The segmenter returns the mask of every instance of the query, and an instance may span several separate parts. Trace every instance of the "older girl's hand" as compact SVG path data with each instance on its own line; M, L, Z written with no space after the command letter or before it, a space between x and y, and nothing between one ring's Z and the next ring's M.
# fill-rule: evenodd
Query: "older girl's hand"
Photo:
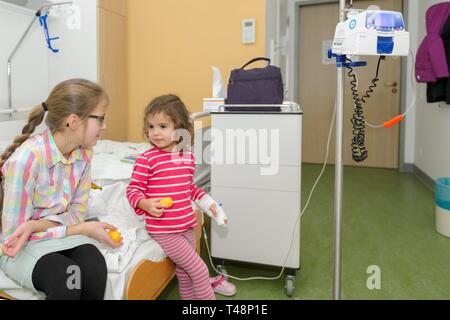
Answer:
M32 221L26 221L19 226L11 236L4 241L3 246L3 255L13 258L17 255L22 248L28 241L31 235L35 232L34 225Z
M111 237L109 236L108 231L116 231L117 229L116 227L110 224L102 222L92 221L94 222L86 222L73 226L73 228L68 229L68 235L75 234L80 234L85 235L99 242L114 248L117 248L123 245L122 239L119 241L113 241Z

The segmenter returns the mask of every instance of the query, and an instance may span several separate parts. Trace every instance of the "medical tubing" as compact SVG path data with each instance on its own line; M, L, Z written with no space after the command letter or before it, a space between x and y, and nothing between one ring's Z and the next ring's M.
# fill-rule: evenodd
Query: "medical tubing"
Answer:
M297 226L304 214L309 205L310 201L315 190L317 186L325 171L327 165L327 161L329 154L332 132L333 132L335 117L336 119L337 101L335 96L335 101L334 110L330 127L328 135L327 145L324 163L322 169L315 182L309 194L308 198L304 207L301 211L294 225L289 248L281 270L278 276L272 277L257 277L241 278L233 276L227 274L226 276L233 279L241 281L260 280L275 280L279 279L283 275L290 253L292 249L294 239ZM207 233L205 228L203 225L202 229L203 237L205 242L208 255L211 266L217 274L224 274L216 269L213 263L209 246L208 241Z
M271 277L257 277L241 278L229 275L230 274L225 275L226 276L233 279L241 281L260 280L275 280L279 279L282 275L284 270L284 266L281 272L278 276L270 278ZM214 264L212 260L211 254L209 246L207 239L207 235L205 227L203 225L202 230L203 236L206 246L207 251L209 258L210 263L214 271L218 274L224 275L224 274L215 268Z
M353 128L352 150L352 157L355 162L363 162L368 156L368 151L365 145L365 120L362 106L371 95L376 87L379 80L378 76L381 60L385 60L385 56L380 56L377 65L376 73L375 77L371 80L371 84L362 97L360 99L357 89L358 82L354 70L351 66L347 66L348 70L348 75L350 79L351 91L354 102L354 113L351 120ZM352 62L350 59L346 58L347 62Z
M411 56L412 65L410 78L412 90L413 90L413 94L412 96L413 98L409 106L405 111L405 112L398 116L385 122L382 124L377 125L373 125L366 121L367 126L377 129L380 128L388 128L394 125L403 120L404 120L405 116L414 108L416 99L416 90L414 72L415 60L413 52L412 52L410 48L409 53L410 58Z
M374 92L373 88L374 90L377 86L377 84L379 81L378 74L379 76L379 71L381 60L385 60L385 58L384 56L380 56L378 60L376 72L376 76L371 81L372 84L370 85L368 89L364 95L361 99L362 102L365 103L367 98L370 98L370 95Z
M365 160L368 156L368 152L365 146L365 121L363 113L362 104L357 91L357 81L356 76L352 67L346 67L349 69L348 76L352 79L350 80L352 96L354 101L354 113L351 120L353 128L353 136L351 146L352 157L355 162L361 162Z

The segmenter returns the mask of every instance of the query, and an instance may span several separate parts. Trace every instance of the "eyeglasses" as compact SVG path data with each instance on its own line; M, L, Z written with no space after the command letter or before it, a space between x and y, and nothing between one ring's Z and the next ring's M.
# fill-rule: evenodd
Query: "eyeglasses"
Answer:
M101 123L99 124L103 124L105 121L106 116L105 116L89 115L88 118L98 119L97 120Z

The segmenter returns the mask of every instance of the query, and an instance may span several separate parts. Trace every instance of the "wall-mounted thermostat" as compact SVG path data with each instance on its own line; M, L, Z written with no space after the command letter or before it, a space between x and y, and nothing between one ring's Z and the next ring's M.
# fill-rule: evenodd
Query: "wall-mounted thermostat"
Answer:
M255 43L255 19L244 19L242 23L242 40L243 44L251 44Z

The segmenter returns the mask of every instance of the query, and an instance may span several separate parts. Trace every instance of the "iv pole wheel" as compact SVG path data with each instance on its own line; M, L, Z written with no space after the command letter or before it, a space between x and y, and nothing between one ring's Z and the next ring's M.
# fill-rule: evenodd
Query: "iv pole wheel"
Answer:
M295 277L291 275L287 275L289 276L286 276L286 280L285 287L286 293L288 297L293 297L295 289Z

